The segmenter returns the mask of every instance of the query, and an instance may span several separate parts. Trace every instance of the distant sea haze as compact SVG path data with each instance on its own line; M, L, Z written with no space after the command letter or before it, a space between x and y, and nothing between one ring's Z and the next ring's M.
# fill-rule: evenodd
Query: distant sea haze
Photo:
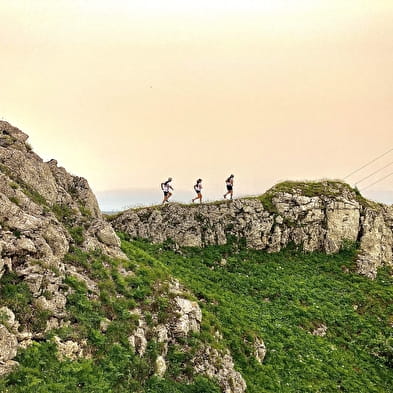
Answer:
M162 202L163 196L162 191L158 188L156 189L133 189L113 190L97 192L96 194L100 207L103 212L113 212L125 210L132 207L146 206L159 204ZM171 200L185 203L189 203L194 196L191 191L183 190L178 190L176 189Z
M160 204L162 201L162 192L158 189L147 188L145 189L131 189L115 190L99 191L96 194L101 210L107 213L121 211L134 207L145 206ZM390 205L393 204L393 189L386 189L384 190L366 190L363 194L366 198ZM176 189L171 201L186 203L190 203L192 198L195 196L191 190L180 190ZM210 193L206 193L204 196L206 201L221 199L225 190L223 188L222 195L218 192ZM245 196L247 194L242 193L235 195L235 197ZM265 190L261 190L259 194L263 194Z

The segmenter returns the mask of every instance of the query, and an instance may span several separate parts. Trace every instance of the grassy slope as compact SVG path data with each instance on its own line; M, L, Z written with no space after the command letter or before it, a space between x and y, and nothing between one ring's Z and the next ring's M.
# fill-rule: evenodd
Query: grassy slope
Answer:
M77 266L98 283L101 293L100 298L92 299L84 285L70 276L66 281L76 292L69 297L67 307L75 326L47 334L48 338L55 333L63 339L86 339L94 358L75 361L58 361L55 346L50 342L37 343L18 356L21 368L0 381L0 391L12 393L83 392L89 393L128 392L163 393L214 393L219 391L210 381L200 378L190 385L175 381L181 373L188 355L172 347L168 355L170 362L166 379L151 378L152 366L157 355L157 345L152 341L144 358L135 355L129 345L126 337L136 327L136 320L128 311L137 305L149 313L149 309L161 310L162 319L167 315L165 293L156 293L156 282L168 279L169 275L175 276L188 286L200 300L204 315L202 333L190 338L190 344L194 346L205 341L217 346L213 337L217 329L224 333L223 347L230 346L236 365L247 380L249 393L319 392L386 393L393 392L393 284L393 278L386 270L382 270L375 282L351 272L356 251L346 250L337 255L306 254L289 249L276 254L247 250L237 243L201 249L183 249L181 254L170 251L170 242L160 246L138 241L130 242L123 240L123 248L129 257L128 261L111 260L99 253L86 254L75 248L67 257L67 263ZM31 301L27 288L16 277L7 274L0 280L1 288L0 304L9 306L17 311L17 318L21 320ZM253 356L252 343L256 335L262 337L267 345L268 353L263 365L258 365ZM48 316L32 313L25 321L34 331L42 329ZM320 338L309 333L321 323L328 325L327 337ZM99 324L104 317L114 320L105 335L100 332ZM120 276L116 268L119 264L136 274L126 277ZM221 258L226 258L227 264L220 266Z
M75 266L84 274L97 282L100 292L100 297L94 297L83 283L70 276L66 277L65 283L74 289L74 293L67 297L67 307L72 325L44 333L44 338L49 341L36 342L26 350L19 353L16 359L20 364L19 368L4 378L0 378L0 393L66 393L73 392L96 393L219 393L217 386L205 378L198 377L189 384L171 379L161 379L154 377L154 362L159 352L159 345L152 340L149 342L145 356L140 358L130 346L127 338L137 326L137 319L130 312L136 305L143 310L146 318L150 310L155 309L163 320L168 316L168 294L164 292L160 293L156 284L169 278L167 270L161 263L142 250L124 242L124 248L129 254L129 260L119 260L108 258L99 252L87 253L75 248L66 257L66 262ZM14 274L8 272L0 280L0 306L10 307L15 311L17 319L34 332L42 332L45 328L49 313L41 313L35 309L31 294L26 284ZM64 340L86 340L87 344L86 350L92 354L91 359L81 359L74 361L58 359L56 345L50 340L55 334ZM105 334L100 331L100 322L107 317L112 321ZM118 272L119 265L136 274L125 277ZM178 373L171 368L179 367L175 360L167 374L176 378Z
M381 271L375 282L351 272L356 251L348 250L332 256L317 253L305 254L289 249L277 254L270 254L228 246L183 250L183 256L145 242L133 242L132 247L140 247L162 261L174 276L180 279L202 300L204 314L209 325L216 324L223 331L225 340L233 352L237 366L247 380L249 393L276 392L331 392L384 393L393 392L393 278L387 271ZM262 337L267 345L268 353L262 367L253 359L251 345L255 335ZM327 337L317 337L310 334L321 322L328 326ZM226 258L227 263L224 267L220 265L221 258ZM204 334L209 335L210 327L206 327Z

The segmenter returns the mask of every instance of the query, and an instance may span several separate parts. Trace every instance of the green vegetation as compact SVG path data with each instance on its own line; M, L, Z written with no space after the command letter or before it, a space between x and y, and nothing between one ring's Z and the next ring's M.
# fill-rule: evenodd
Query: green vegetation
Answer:
M127 261L110 258L98 251L87 253L73 247L64 262L74 265L80 273L95 282L99 291L71 275L66 277L65 284L74 290L68 297L67 308L72 324L46 333L46 341L38 342L19 354L17 358L21 365L16 371L0 380L0 391L11 393L71 392L219 393L218 387L210 380L200 377L193 380L189 361L204 341L217 348L230 347L236 367L246 379L249 393L302 393L329 392L384 393L393 392L393 275L388 269L382 269L374 282L355 273L356 249L348 244L340 254L327 256L321 253L306 254L292 247L276 254L246 249L243 241L230 240L227 245L199 248L183 248L174 252L172 244L154 245L144 241L129 241L126 235L121 235L123 251L128 255ZM154 362L160 350L160 344L150 339L144 357L137 356L127 338L138 324L137 317L129 311L138 306L148 324L152 324L152 314L158 315L158 323L166 322L170 314L171 295L166 284L171 276L180 280L196 296L203 311L202 330L177 345L171 345L167 354L168 370L164 379L154 377ZM14 273L7 273L0 280L0 302L14 310L19 320L36 331L43 331L48 316L29 310L34 303L28 287ZM49 339L55 335L64 340L87 341L83 351L92 355L90 359L60 360L54 343ZM256 337L264 339L268 352L262 366L255 360L253 345ZM326 337L318 337L311 333L323 324L328 327ZM100 323L110 319L106 332L101 331ZM217 330L223 333L223 339L217 342ZM183 344L189 349L185 352L182 348Z
M74 247L65 259L65 263L73 265L83 274L97 283L99 293L71 275L67 276L65 282L74 292L67 297L67 310L70 316L71 325L62 327L46 333L46 341L36 343L19 354L16 360L20 363L20 367L11 374L0 380L0 391L10 393L67 393L71 392L100 393L127 393L131 392L158 393L219 393L217 386L208 379L199 377L194 380L179 381L154 377L154 363L159 353L160 344L153 340L149 341L145 355L141 357L129 346L128 337L137 326L138 318L129 311L137 307L142 310L147 323L151 323L148 317L151 312L155 312L159 318L159 322L164 322L169 314L169 297L165 286L159 284L165 282L169 277L162 264L142 250L128 243L124 243L124 247L130 258L126 260L111 259L98 251L87 253ZM32 296L27 286L13 274L7 274L0 281L0 296L4 304L15 310L18 318L22 318L24 312L29 316L29 308L32 304ZM56 346L51 338L56 335L63 340L86 341L85 354L92 354L91 359L83 358L76 360L59 359ZM177 370L180 362L174 362L174 368L167 371L169 376L178 376ZM100 329L101 321L110 320L105 333ZM131 274L125 275L119 273L120 267ZM40 330L43 331L42 321L47 319L40 318ZM37 317L33 320L38 323Z
M67 205L61 204L55 204L52 206L52 210L55 215L59 221L67 224L71 222L76 215L76 211Z
M91 218L92 216L92 215L91 211L82 204L80 202L79 207L79 209L82 215L87 218Z
M16 197L11 196L10 198L9 196L9 199L10 201L18 206L20 206L20 200Z
M11 309L15 314L17 319L28 331L39 332L45 328L47 320L50 314L46 311L41 309L34 301L33 297L27 285L14 273L8 271L0 280L0 306L5 306Z
M47 206L48 204L46 200L39 192L35 190L24 182L19 181L21 184L21 189L25 194L28 197L34 202L39 205L43 206Z
M77 219L77 211L67 205L61 204L54 204L52 207L52 211L60 222L62 222L73 240L76 246L81 246L84 241L84 233L88 226L88 222L84 222L84 226L80 225L76 225ZM87 208L83 212L87 214Z
M216 324L223 333L225 344L231 348L238 369L246 379L249 393L276 392L351 392L367 393L374 392L387 393L393 391L393 371L392 367L393 343L392 323L393 319L393 278L387 269L380 271L376 280L372 281L353 272L356 250L348 247L339 254L330 256L318 253L306 254L290 248L277 254L273 254L245 249L238 243L201 249L182 249L181 254L139 240L133 243L163 262L172 274L180 280L197 295L203 308L204 317L211 324ZM254 359L252 345L256 336L263 338L269 351L262 366ZM326 337L313 336L312 331L323 324L328 327ZM210 327L204 324L203 336L213 334ZM220 263L223 257L227 262L224 267Z
M68 232L69 232L76 245L82 245L82 244L84 240L83 233L84 235L84 228L80 226L74 226L76 227L72 227L68 228Z

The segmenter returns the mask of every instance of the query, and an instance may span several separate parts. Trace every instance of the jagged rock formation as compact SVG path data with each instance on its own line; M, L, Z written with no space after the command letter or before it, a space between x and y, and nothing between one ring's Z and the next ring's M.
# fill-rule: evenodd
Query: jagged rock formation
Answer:
M393 206L386 206L367 201L345 183L324 181L319 183L287 183L279 184L261 197L247 198L195 206L187 206L179 204L128 210L112 219L112 225L118 231L125 232L134 238L144 238L156 243L161 243L170 239L179 245L201 247L214 244L226 244L228 236L244 238L250 248L265 249L271 252L277 252L292 242L309 252L320 250L329 253L337 253L346 242L360 242L360 251L357 263L359 272L370 277L374 277L379 266L393 264Z
M74 293L74 289L67 284L67 278L71 277L84 285L89 293L89 299L98 299L100 294L99 285L83 268L67 261L68 251L77 250L99 252L117 261L127 258L120 248L120 241L110 224L103 218L95 197L85 179L71 175L54 160L43 162L27 143L28 136L8 123L1 120L0 125L0 277L25 290L26 308L28 315L5 306L0 296L0 377L10 372L19 365L14 359L19 349L27 348L36 340L45 340L47 333L55 329L68 327L77 330L76 324L67 310L68 297ZM169 345L175 345L180 337L186 338L190 333L199 331L202 318L202 313L197 303L182 296L187 292L178 282L171 286L173 301L167 323L146 324L143 312L138 315L139 323L135 331L130 331L129 343L142 358L150 341L155 340L163 347L153 366L156 375L164 377L167 367L165 358ZM243 393L246 385L240 374L235 371L230 353L226 352L227 364L212 370L208 361L204 370L195 368L195 374L199 373L214 377L226 393ZM63 339L54 334L52 339L58 350L58 359L75 359L92 356L85 339ZM103 319L100 324L103 335L109 328L113 320ZM125 277L135 274L118 264L118 273ZM128 310L134 313L138 310Z
M125 257L119 248L120 242L110 225L103 219L95 197L85 179L68 174L64 168L58 167L55 159L46 163L32 151L27 142L28 136L18 129L3 121L0 124L0 277L7 271L15 273L28 287L33 298L34 308L50 313L56 321L66 317L65 308L69 289L63 282L65 274L77 274L64 263L63 259L71 246L76 244L85 249L100 249L111 256ZM19 328L25 329L17 323L11 323L15 318L12 311L3 307L9 317L4 326L0 325L3 342L7 342L8 348L0 347L0 374L9 371L18 347L26 347L26 338L39 338L41 333L24 332L20 335Z
M148 338L155 340L160 345L161 351L155 362L155 372L157 376L164 377L167 367L165 359L167 355L169 346L177 346L185 353L189 352L190 348L182 344L182 340L191 334L200 331L202 319L202 312L197 302L190 300L183 296L190 296L182 285L175 280L169 284L169 291L174 297L170 309L172 310L165 323L158 323L158 317L156 313L152 312L152 319L156 322L153 328L149 327L139 309L133 310L133 312L138 318L138 326L128 339L131 345L140 356L143 357L146 351ZM246 383L240 373L235 370L232 357L228 349L224 352L212 348L208 345L203 345L197 351L190 361L196 373L204 375L216 380L224 393L243 393L246 389Z

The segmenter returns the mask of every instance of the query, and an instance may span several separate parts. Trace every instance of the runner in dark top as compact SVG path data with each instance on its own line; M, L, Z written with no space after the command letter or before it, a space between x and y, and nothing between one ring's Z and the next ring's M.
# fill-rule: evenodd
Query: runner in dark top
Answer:
M227 193L223 196L226 200L226 198L229 193L230 196L231 201L233 197L233 181L234 175L232 174L226 179L226 183Z

